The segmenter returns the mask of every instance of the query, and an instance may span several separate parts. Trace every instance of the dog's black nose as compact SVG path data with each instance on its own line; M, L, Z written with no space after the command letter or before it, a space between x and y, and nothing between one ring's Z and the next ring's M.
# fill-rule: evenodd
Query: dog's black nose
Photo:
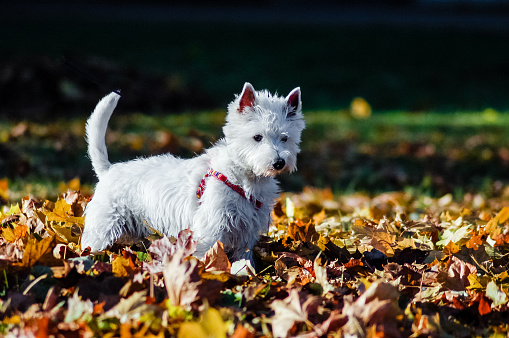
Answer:
M282 170L280 169L284 168L285 164L285 160L280 158L280 159L277 160L273 165L274 169L278 170Z

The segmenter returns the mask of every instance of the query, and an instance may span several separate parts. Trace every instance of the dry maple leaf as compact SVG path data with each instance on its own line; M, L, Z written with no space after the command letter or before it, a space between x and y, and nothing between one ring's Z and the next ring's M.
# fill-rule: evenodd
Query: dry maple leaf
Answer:
M477 268L473 265L465 262L452 255L447 263L446 270L439 274L437 278L439 281L444 283L444 287L453 290L465 290L470 284L468 276L471 274L477 274Z
M287 337L289 331L295 323L301 322L305 322L313 328L313 324L309 322L308 317L310 313L315 313L318 305L321 301L320 297L313 296L309 297L303 302L300 297L299 293L296 289L292 289L288 297L282 300L274 300L270 306L275 312L275 314L272 318L272 329L274 337Z
M193 240L191 230L186 229L179 232L178 238L176 240L174 244L166 235L159 239L153 241L148 249L152 259L152 262L144 262L144 268L148 270L152 273L161 273L163 270L163 262L166 257L172 257L177 251L181 251L185 258L186 257L192 255L196 249L197 241Z
M494 236L499 235L501 230L500 229L499 225L504 223L508 221L509 219L509 207L504 207L497 215L490 220L484 229L484 232L491 237L494 238Z
M399 293L397 288L391 284L380 281L376 281L370 285L368 289L354 302L346 301L342 313L348 317L348 321L345 325L344 330L345 334L357 336L363 336L368 328L374 325L383 325L389 336L389 332L398 332L396 318L401 312L398 305Z
M472 235L472 236L468 241L466 244L467 249L468 248L472 248L475 250L477 250L483 243L482 235Z
M287 232L287 236L292 239L296 241L309 242L314 241L319 239L319 235L316 231L312 220L306 223L299 219L296 220L296 221L289 224Z
M135 267L134 263L131 258L132 257L125 257L124 255L120 256L121 255L115 255L112 261L112 271L116 277L126 277L134 273L135 269Z
M14 226L14 228L10 228L9 226L4 227L2 230L1 234L4 239L8 242L13 243L19 240L25 236L28 230L28 226L21 224Z
M223 244L219 241L217 241L212 248L209 249L202 260L205 266L205 271L217 271L230 273L231 267L232 265L229 260L224 250Z
M49 254L54 261L52 253L52 248L54 244L55 236L43 238L40 242L34 237L30 237L25 247L23 254L22 262L14 264L23 267L30 267L40 260L46 255Z
M184 259L185 254L183 250L179 249L171 256L165 256L163 272L164 280L170 303L175 306L188 306L197 299L199 291L198 287L200 284L200 278L197 270L198 260L192 258L188 259Z

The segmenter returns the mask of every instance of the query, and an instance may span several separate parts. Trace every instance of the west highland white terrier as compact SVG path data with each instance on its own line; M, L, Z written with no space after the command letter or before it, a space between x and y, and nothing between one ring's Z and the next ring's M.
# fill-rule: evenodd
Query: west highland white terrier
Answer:
M251 250L259 238L260 233L267 230L271 220L269 216L280 191L275 176L283 172L296 171L296 157L300 150L301 133L305 126L301 108L301 88L293 89L286 98L275 96L264 90L256 92L251 84L245 83L242 91L228 106L228 111L223 129L224 137L202 155L189 159L183 159L167 154L112 164L108 160L105 136L108 122L120 96L116 93L109 94L100 101L87 122L86 129L89 156L99 181L96 186L94 196L86 208L84 232L81 241L81 248L90 247L92 251L102 251L116 242L124 242L149 235L151 231L148 226L168 236L176 236L182 229L192 229L194 239L199 240L195 255L200 257L220 239L230 260L251 259Z

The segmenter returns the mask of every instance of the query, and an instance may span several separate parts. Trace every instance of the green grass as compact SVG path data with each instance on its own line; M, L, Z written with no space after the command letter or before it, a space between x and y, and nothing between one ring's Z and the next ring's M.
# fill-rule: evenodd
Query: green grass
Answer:
M303 135L302 152L299 156L299 172L281 177L283 190L301 190L304 185L327 186L338 192L349 193L360 191L375 193L383 191L412 189L435 196L447 193L461 194L469 192L481 192L487 195L501 193L500 189L508 184L509 154L509 114L490 111L478 112L458 112L449 114L392 112L376 113L367 119L355 119L346 111L305 111L307 125ZM27 123L27 132L18 138L10 136L16 123L0 122L1 147L10 149L15 156L11 162L0 162L0 177L9 177L11 189L16 197L30 193L41 197L57 195L62 182L79 176L86 190L90 191L95 181L86 152L84 133L85 118L44 124ZM196 141L206 147L221 137L225 114L224 110L191 114L158 116L132 115L113 116L110 126L112 131L108 150L112 162L171 151L180 156L194 156ZM30 169L27 176L19 176L13 163L28 161ZM161 144L160 136L173 135Z

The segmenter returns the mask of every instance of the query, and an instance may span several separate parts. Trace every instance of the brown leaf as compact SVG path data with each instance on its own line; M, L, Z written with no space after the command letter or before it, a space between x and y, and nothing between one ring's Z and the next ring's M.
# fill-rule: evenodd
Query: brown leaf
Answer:
M468 277L471 274L477 274L477 268L473 265L465 262L461 260L454 256L451 256L448 261L445 270L442 270L437 277L438 281L443 282L445 287L452 290L465 290L470 284Z
M387 331L394 331L398 332L396 318L401 312L398 304L399 294L398 289L392 285L378 280L370 285L366 291L354 302L346 302L342 313L348 317L348 321L344 328L346 334L360 335L364 335L367 328L382 323Z
M219 241L217 241L212 248L209 249L202 260L205 266L205 271L220 271L230 273L231 264L224 250L223 244Z
M319 324L314 327L314 333L318 336L324 336L329 333L336 332L348 322L348 318L341 313L343 311L337 310L332 311L327 320Z
M296 289L292 289L288 297L282 300L274 300L270 306L275 312L275 314L272 319L273 323L272 327L273 335L276 337L286 337L289 331L295 323L302 322L308 322L308 317L310 313L313 313L317 306L322 300L318 297L314 296L308 297L304 302L299 298L299 293Z

